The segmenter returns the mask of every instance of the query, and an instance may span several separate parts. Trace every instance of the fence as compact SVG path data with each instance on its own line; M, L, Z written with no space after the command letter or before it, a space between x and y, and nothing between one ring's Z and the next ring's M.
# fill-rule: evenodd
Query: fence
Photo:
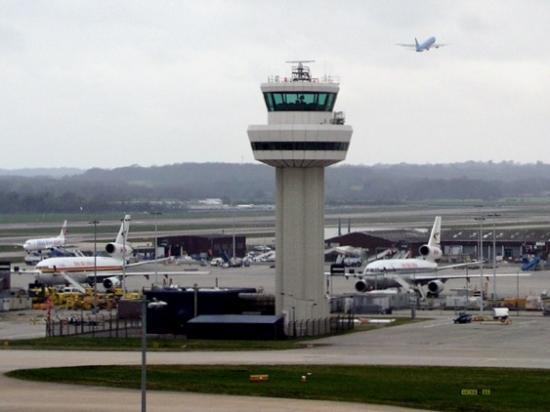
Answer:
M130 337L141 336L142 320L125 320L110 316L91 316L85 317L83 316L79 318L71 317L67 319L51 320L46 322L46 337L63 336L82 336L105 337ZM286 337L313 337L327 335L341 332L353 329L355 325L353 315L341 315L320 319L309 319L289 322L285 324L284 330Z
M67 319L53 320L46 321L46 337L63 336L74 336L81 335L103 337L121 337L140 336L141 330L141 320L125 320L110 316L90 316L86 317L82 316L80 318L72 317Z
M353 315L340 315L321 319L310 319L286 322L285 327L285 335L288 337L314 337L337 333L353 329L355 325Z

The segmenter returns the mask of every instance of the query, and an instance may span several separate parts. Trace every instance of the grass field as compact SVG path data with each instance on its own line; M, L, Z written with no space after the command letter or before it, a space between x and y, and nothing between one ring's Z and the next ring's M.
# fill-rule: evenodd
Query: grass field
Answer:
M111 351L115 350L126 351L141 350L141 338L75 337L68 337L52 337L32 339L25 339L6 341L1 345L0 349L26 349L69 350L100 350ZM225 351L236 350L277 350L305 348L308 342L293 340L262 341L216 340L203 340L197 339L189 340L180 338L174 339L160 339L148 338L148 351L188 351L207 350L212 351L221 350Z
M487 368L427 367L404 367L316 365L250 366L184 366L156 365L148 367L148 385L149 389L257 396L332 400L395 405L444 411L485 411L489 412L526 411L550 411L550 372L542 370ZM115 387L140 388L140 368L136 366L88 366L81 367L34 369L9 372L8 377L52 382L85 384ZM269 374L269 381L258 383L249 382L249 374ZM308 381L302 382L302 376L306 376Z

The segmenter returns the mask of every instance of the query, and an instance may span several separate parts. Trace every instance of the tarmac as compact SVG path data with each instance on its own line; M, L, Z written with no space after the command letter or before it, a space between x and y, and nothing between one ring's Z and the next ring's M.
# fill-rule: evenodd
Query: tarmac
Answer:
M550 319L539 315L514 317L511 325L474 323L462 325L452 324L451 316L434 314L432 319L416 323L326 338L312 341L323 345L297 350L225 352L149 352L148 364L327 364L362 365L407 365L536 368L550 369ZM136 410L139 405L139 391L130 390L25 382L0 376L0 411L116 411ZM150 410L159 411L330 411L407 411L402 408L333 402L280 399L149 391ZM140 352L80 351L37 351L0 349L0 373L15 369L60 366L126 364L140 364Z
M139 290L143 287L151 286L153 282L159 284L171 282L180 286L191 287L196 283L200 287L253 287L261 289L266 293L274 293L275 277L275 269L268 264L259 264L248 267L234 268L224 268L183 264L151 263L138 268L144 271L158 271L158 276L152 275L149 280L143 276L139 276L139 270L128 270L129 274L126 285L128 290ZM505 277L496 277L497 295L510 297L532 295L539 295L546 291L550 292L550 270L545 270L526 273L520 270L519 264L501 263L495 273L508 275ZM332 284L328 287L335 295L355 293L354 285L357 279L353 277L333 276L329 280ZM470 268L468 272L470 276L469 284L465 279L452 279L446 282L444 293L448 293L453 288L463 288L469 286L480 287L479 268ZM21 273L12 275L11 280L12 287L18 287L26 289L34 280L34 275ZM485 268L483 282L490 294L493 290L492 275L492 268ZM440 274L467 274L465 269L444 270ZM169 275L171 271L184 271L191 270L188 274L176 276ZM209 274L196 275L192 273L193 269L210 272ZM329 271L329 265L324 270Z

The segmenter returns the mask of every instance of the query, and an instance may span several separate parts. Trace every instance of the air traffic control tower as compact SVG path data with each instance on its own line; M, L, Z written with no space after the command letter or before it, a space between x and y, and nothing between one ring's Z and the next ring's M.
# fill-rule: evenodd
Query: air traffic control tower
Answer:
M248 133L255 159L276 168L276 279L275 283L276 315L286 314L290 320L321 319L328 317L330 311L324 275L324 168L345 159L352 133L351 126L344 125L343 113L333 111L340 85L327 77L321 80L311 77L309 68L303 64L311 61L294 61L291 78L272 76L261 87L268 112L268 125L249 125Z

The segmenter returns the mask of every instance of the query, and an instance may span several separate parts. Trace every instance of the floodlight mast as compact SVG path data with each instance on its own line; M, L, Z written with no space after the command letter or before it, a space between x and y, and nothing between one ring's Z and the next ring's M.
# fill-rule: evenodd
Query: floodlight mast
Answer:
M312 63L316 60L292 60L285 63L296 64L295 66L292 66L292 81L306 81L311 82L310 70L309 66L304 66L303 63Z

